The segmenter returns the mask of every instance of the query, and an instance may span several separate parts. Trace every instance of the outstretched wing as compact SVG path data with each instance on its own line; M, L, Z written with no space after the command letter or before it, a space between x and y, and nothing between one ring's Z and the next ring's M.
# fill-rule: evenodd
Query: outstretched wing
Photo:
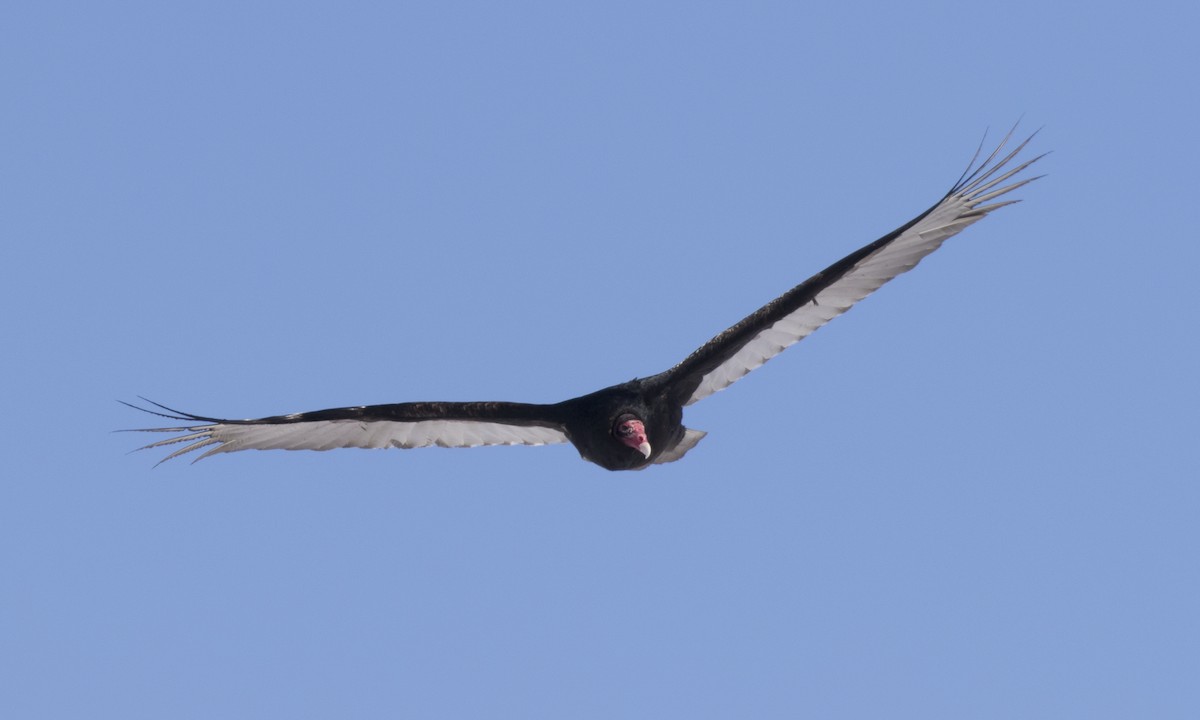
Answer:
M1013 135L1011 130L992 153L976 167L979 151L961 178L938 203L896 230L831 265L712 339L658 379L674 400L687 406L723 389L845 311L896 276L913 268L920 260L938 248L947 239L996 209L1019 201L1015 200L992 201L1038 178L1012 179L1043 156L1039 155L1009 168L1011 162L1032 139L1032 135L1005 156L1000 154Z
M159 463L207 447L195 461L220 453L252 449L323 450L338 448L362 448L473 447L489 445L540 445L569 442L561 423L556 419L552 406L503 402L429 402L350 407L245 420L218 419L185 413L145 400L165 412L125 404L148 413L193 424L174 427L142 429L138 432L162 432L183 434L148 444L139 450L183 444Z

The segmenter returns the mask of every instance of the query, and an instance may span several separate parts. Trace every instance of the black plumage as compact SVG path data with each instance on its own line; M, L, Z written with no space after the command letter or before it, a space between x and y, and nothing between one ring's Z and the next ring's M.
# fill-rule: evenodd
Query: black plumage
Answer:
M573 443L583 458L610 470L630 470L679 459L705 435L682 426L683 408L727 386L812 332L897 275L908 270L963 228L1015 200L992 201L1038 178L1013 179L1041 156L1011 165L1033 136L1002 157L1001 152L1011 137L1011 131L994 151L977 166L978 153L957 183L935 205L887 235L858 250L801 283L703 345L676 366L654 376L626 382L555 404L496 402L421 402L341 408L247 420L218 419L180 412L152 402L159 410L137 409L190 424L144 431L184 433L143 447L154 448L184 443L164 460L207 447L197 460L219 453L250 449L410 448L427 446L468 447L483 445Z

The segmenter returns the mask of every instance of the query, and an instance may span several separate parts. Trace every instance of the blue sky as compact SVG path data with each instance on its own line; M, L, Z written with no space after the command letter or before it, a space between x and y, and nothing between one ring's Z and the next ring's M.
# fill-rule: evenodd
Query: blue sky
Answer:
M799 3L43 3L9 10L0 44L0 115L5 474L0 493L0 715L43 718L436 717L1184 718L1200 713L1200 465L1195 222L1198 10L1183 3L843 4L820 9ZM969 229L921 265L729 390L688 409L687 423L711 434L681 463L618 475L582 462L570 447L315 453L254 452L152 467L160 455L129 452L142 437L109 432L154 421L116 403L140 394L195 413L249 417L345 405L430 399L555 401L663 369L764 302L924 209L955 181L987 127L993 138L1019 118L1048 156L1022 202Z

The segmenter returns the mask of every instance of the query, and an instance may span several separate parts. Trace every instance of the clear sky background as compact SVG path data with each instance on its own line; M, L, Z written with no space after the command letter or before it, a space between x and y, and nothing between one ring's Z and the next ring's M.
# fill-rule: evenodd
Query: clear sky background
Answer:
M25 3L6 11L0 41L0 206L5 471L0 496L0 716L8 718L240 718L247 717L704 718L1194 718L1200 715L1200 351L1197 346L1198 9L1187 3L1044 3L778 3ZM555 401L662 370L764 302L930 205L957 179L987 127L990 142L1019 118L1046 157L1022 202L969 229L921 265L740 383L688 410L687 423L711 434L681 463L617 475L580 461L572 447L239 454L152 467L163 453L127 453L145 438L109 431L156 423L116 402L142 395L199 414L242 417L411 399Z

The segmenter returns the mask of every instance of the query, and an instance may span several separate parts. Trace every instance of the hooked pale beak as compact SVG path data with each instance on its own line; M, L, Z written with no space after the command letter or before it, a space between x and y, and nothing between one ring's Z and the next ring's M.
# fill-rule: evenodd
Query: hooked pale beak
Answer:
M621 424L619 438L623 444L637 450L647 459L650 457L652 450L644 425L640 420L630 419Z

